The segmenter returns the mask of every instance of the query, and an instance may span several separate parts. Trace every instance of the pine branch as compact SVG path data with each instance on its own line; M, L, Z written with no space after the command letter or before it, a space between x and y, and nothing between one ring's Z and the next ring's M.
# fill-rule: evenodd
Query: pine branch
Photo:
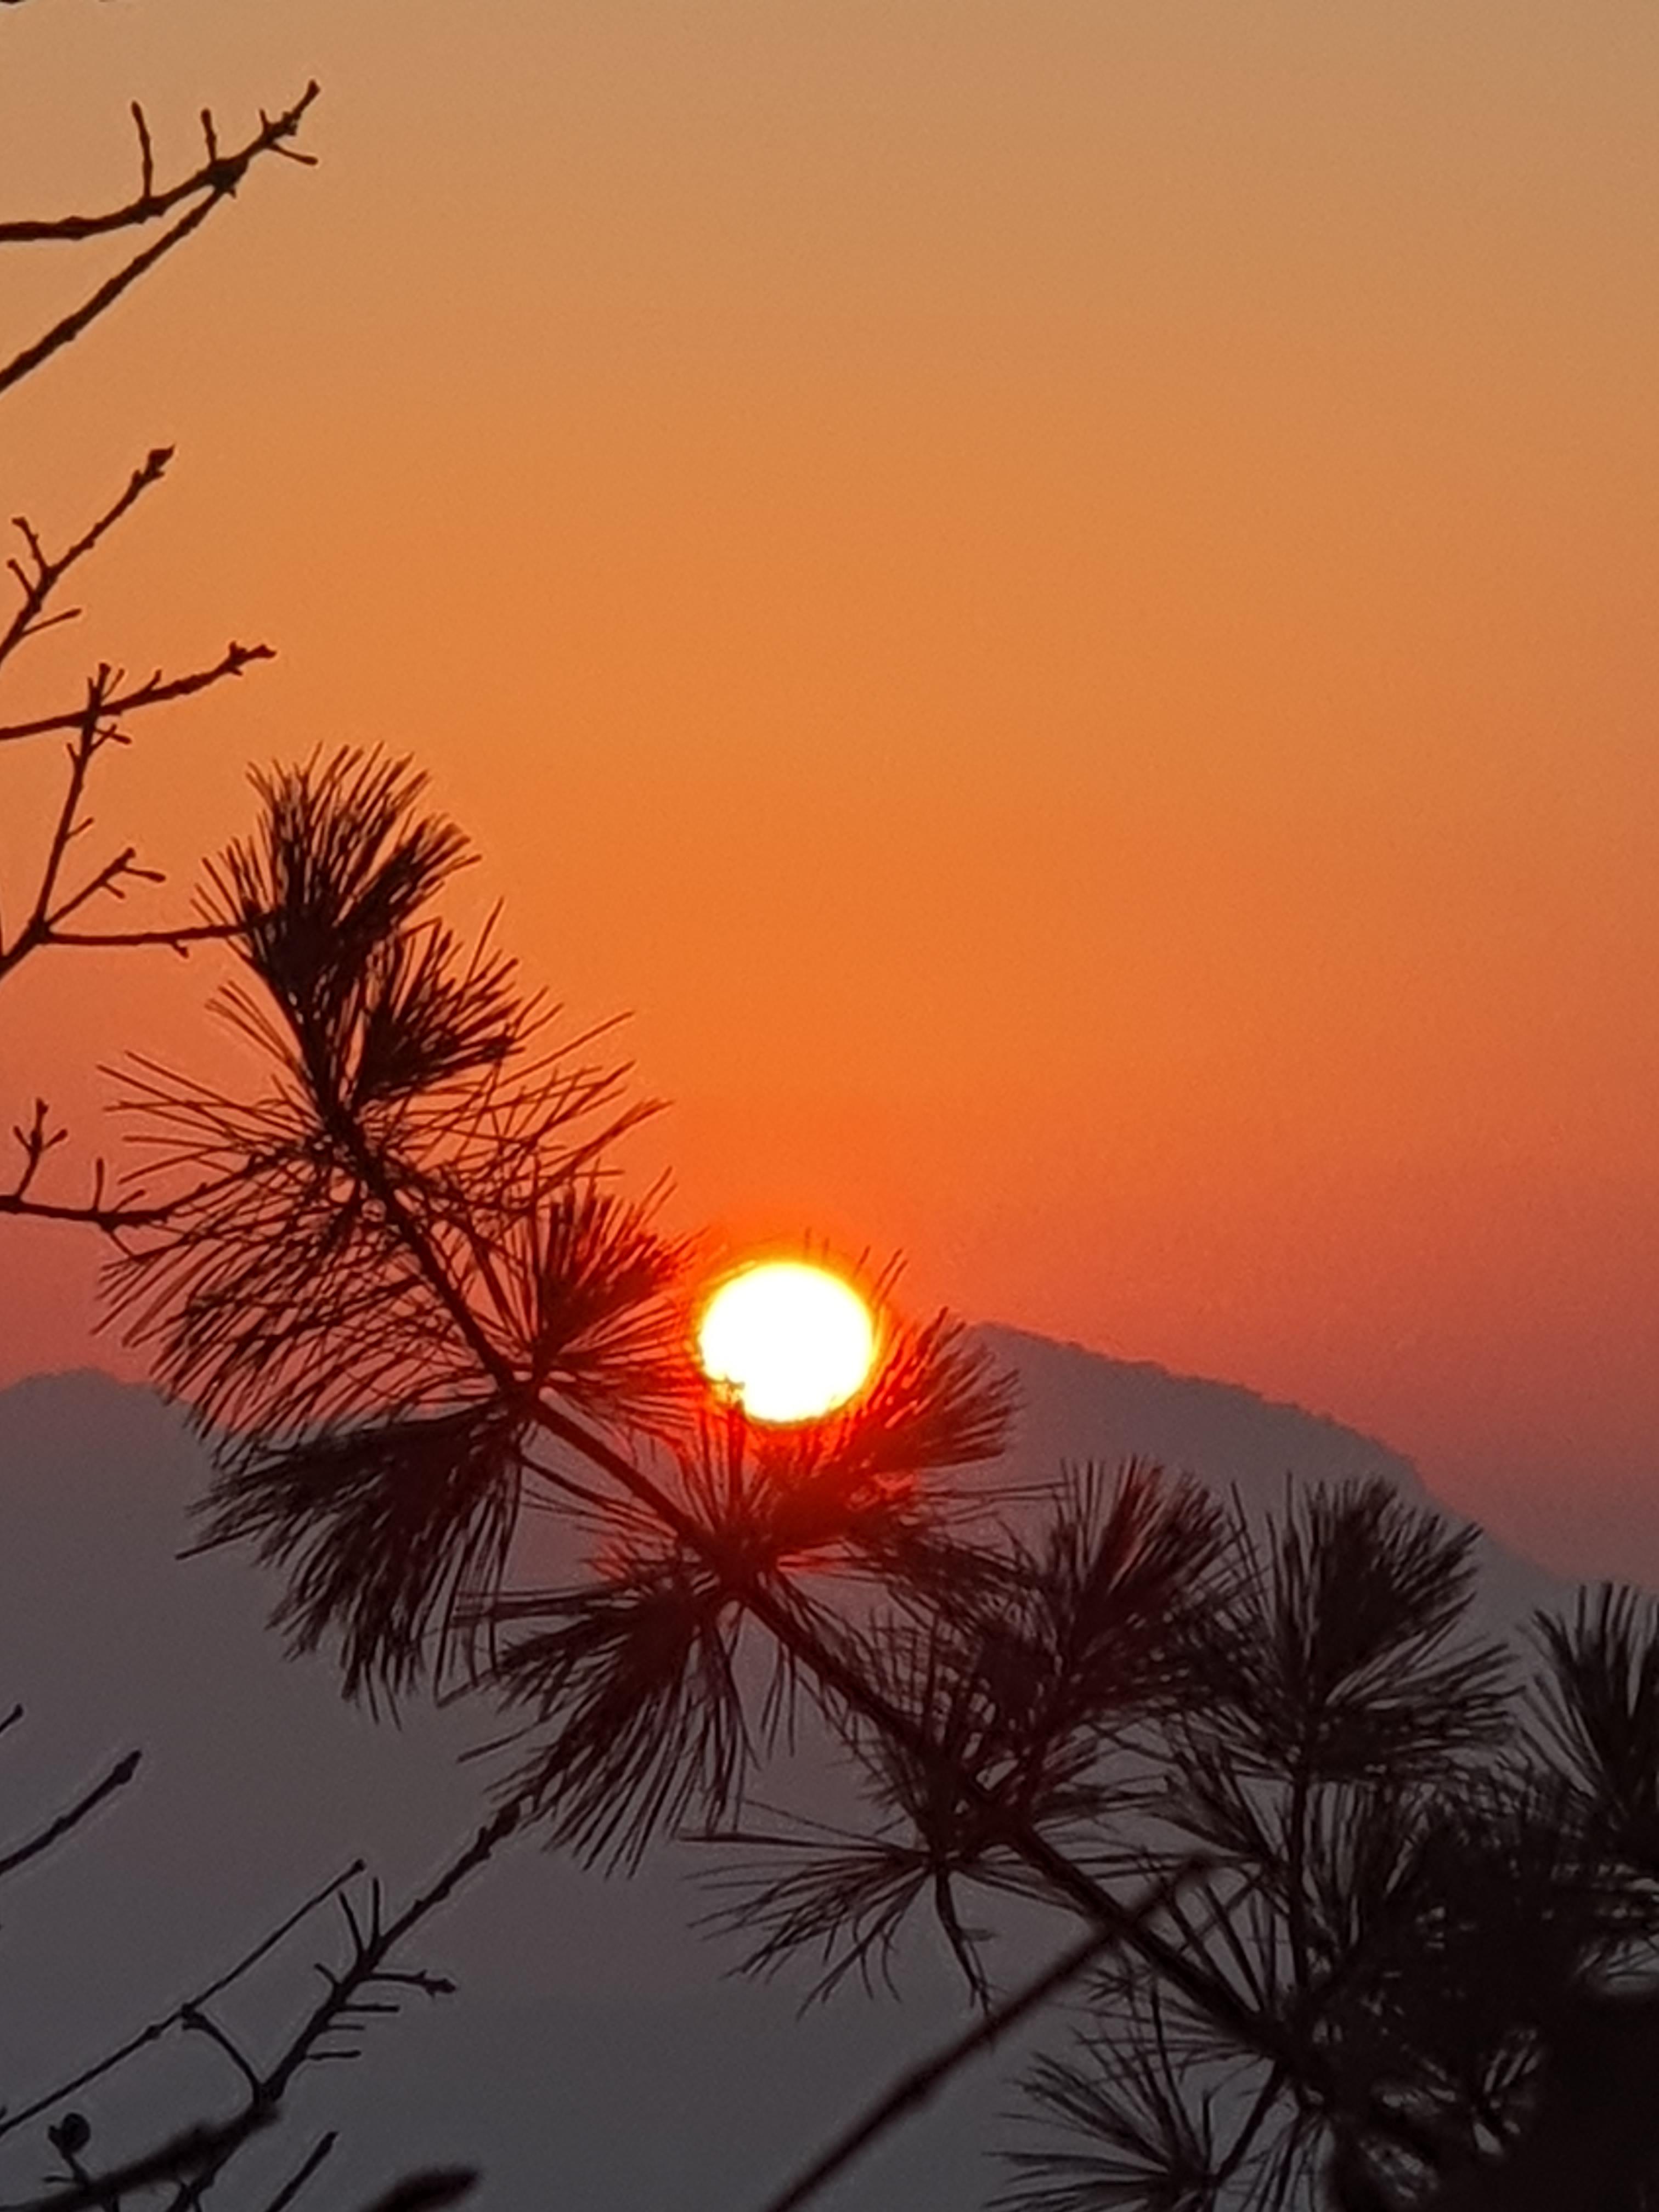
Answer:
M247 1105L147 1070L137 1100L161 1160L229 1194L172 1217L118 1264L135 1340L160 1343L164 1381L236 1440L221 1455L210 1540L250 1539L289 1573L288 1622L307 1644L338 1635L353 1684L401 1688L470 1633L526 1632L501 1653L499 1680L538 1713L542 1740L514 1784L562 1841L627 1859L661 1827L740 1800L749 1736L732 1655L757 1631L784 1690L799 1683L917 1830L932 1895L951 1919L958 1874L1066 1909L1184 2017L1211 2059L1276 2070L1305 2112L1353 2114L1376 2139L1432 2168L1445 2145L1409 2100L1386 2098L1283 1987L1272 1826L1239 1857L1192 1917L1179 1899L1147 1918L1117 1893L1083 1825L1109 1805L1096 1765L1115 1730L1204 1698L1258 1794L1288 1744L1320 1779L1455 1763L1494 1742L1502 1705L1491 1654L1450 1646L1468 1596L1468 1547L1365 1492L1298 1522L1292 1544L1224 1603L1186 1586L1218 1557L1214 1525L1152 1492L1081 1483L1047 1545L995 1562L947 1543L925 1504L932 1478L999 1449L1007 1404L947 1328L918 1334L858 1414L787 1440L679 1413L627 1334L592 1336L596 1318L651 1321L675 1288L641 1220L618 1237L639 1265L596 1267L592 1239L544 1234L560 1202L592 1187L627 1110L612 1108L614 1078L524 1073L529 1018L498 956L463 952L428 907L467 854L452 825L414 811L420 787L404 765L345 755L265 780L262 830L213 872L216 916L241 922L248 982L225 1001L237 1028L275 1061L276 1085ZM502 1599L505 1552L526 1487L577 1512L599 1551L588 1584ZM857 1575L896 1606L890 1666L877 1637L817 1600L810 1576ZM1304 1993L1313 2006L1320 1927L1309 1918ZM584 1144L570 1130L598 1102L610 1121ZM689 1403L684 1312L669 1304L681 1376ZM1328 1838L1308 1808L1303 1857Z

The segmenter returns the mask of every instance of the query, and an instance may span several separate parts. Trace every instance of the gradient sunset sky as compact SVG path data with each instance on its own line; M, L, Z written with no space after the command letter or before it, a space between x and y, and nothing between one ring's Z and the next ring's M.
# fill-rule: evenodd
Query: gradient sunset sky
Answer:
M175 873L244 826L248 764L346 739L414 751L484 854L467 891L579 1023L626 1008L643 1087L674 1102L638 1158L674 1170L677 1212L733 1242L801 1232L908 1257L908 1295L1291 1398L1389 1439L1442 1494L1559 1566L1659 1577L1659 25L1650 0L43 0L0 13L0 209L36 214L119 199L137 179L127 101L144 101L166 173L191 155L204 102L228 138L318 76L310 173L269 162L172 264L0 410L3 508L68 536L155 443L178 443L174 472L84 579L85 623L38 645L11 697L75 683L94 659L184 665L262 637L280 659L147 732L104 779L101 823ZM135 1045L193 1066L223 1063L200 1018L209 962L30 969L5 1006L3 1122L43 1090L99 1145L94 1065ZM7 1376L88 1358L93 1252L70 1234L7 1231L0 1361ZM0 352L77 295L95 264L48 248L0 262ZM5 758L0 847L27 850L54 760Z

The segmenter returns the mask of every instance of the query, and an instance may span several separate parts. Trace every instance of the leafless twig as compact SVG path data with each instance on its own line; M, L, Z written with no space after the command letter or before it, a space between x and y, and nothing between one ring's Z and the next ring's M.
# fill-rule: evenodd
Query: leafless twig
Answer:
M100 688L100 713L106 725L112 725L123 715L193 696L240 673L249 664L274 658L273 649L264 645L244 646L233 640L217 662L177 677L167 677L160 670L128 690L120 690L123 673L101 665L94 680ZM0 743L18 741L52 733L77 731L82 726L87 709L82 707L58 709L40 717L0 726Z
M181 216L95 289L82 302L0 368L0 393L15 385L77 337L148 270L195 231L222 203L234 193L250 167L268 153L308 165L315 159L288 145L320 90L313 80L293 105L274 118L261 112L259 129L240 146L227 152L219 147L210 110L202 114L205 156L195 172L160 193L155 189L152 146L142 110L135 109L141 156L141 191L134 199L102 215L16 220L0 224L0 245L52 240L71 241L141 227L193 200Z
M152 485L160 481L174 454L171 447L153 449L132 475L119 497L76 539L56 556L48 556L36 530L25 516L12 519L26 545L25 557L9 559L6 565L21 588L21 601L9 624L0 634L0 665L29 637L45 629L76 618L78 608L46 616L46 604L67 573L97 546Z
M332 2152L337 2141L337 2131L331 2130L320 2137L298 2167L264 2209L264 2212L284 2212L307 2183Z
M0 2116L0 2138L58 2106L183 2024L187 2014L198 2011L250 1972L305 1920L316 1912L364 1871L364 1863L359 1858L312 1894L226 1970L197 1993L151 2022L72 2077L25 2106Z
M319 1964L325 1991L271 2062L256 2069L237 2051L233 2057L247 2085L240 2108L225 2120L186 2129L122 2165L36 2197L1 2208L0 2212L85 2212L128 2191L173 2184L172 2212L196 2203L248 2140L273 2122L295 2078L305 2066L356 2056L349 2037L375 2016L396 2008L396 1992L411 1989L434 1996L447 1994L453 1985L439 1976L394 1969L390 1961L400 1944L489 1859L519 1826L523 1807L514 1801L495 1814L434 1880L389 1922L381 1917L379 1883L372 1884L365 1910L355 1909L340 1880L331 1885L203 1997L172 2014L99 2066L100 2074L172 2027L201 2026L204 2002L329 1895L338 1899L349 1933L349 1958L339 1971ZM93 2076L85 2075L58 2093L57 2102ZM216 2030L213 2039L226 2048L230 2039ZM21 2115L8 2118L7 2129L18 2124Z
M125 1754L97 1784L28 1841L0 1857L0 1879L39 1857L81 1824L106 1800L132 1780L140 1763L141 1754L136 1750Z

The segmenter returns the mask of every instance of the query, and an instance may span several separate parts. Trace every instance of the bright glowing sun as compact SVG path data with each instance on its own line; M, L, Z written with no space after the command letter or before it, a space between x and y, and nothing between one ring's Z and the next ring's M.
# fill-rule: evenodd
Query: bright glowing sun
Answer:
M731 1390L751 1419L784 1425L820 1418L844 1405L855 1395L872 1370L878 1344L871 1310L848 1284L825 1268L801 1261L757 1262L729 1277L712 1295L698 1324L697 1344L702 1366L711 1381Z

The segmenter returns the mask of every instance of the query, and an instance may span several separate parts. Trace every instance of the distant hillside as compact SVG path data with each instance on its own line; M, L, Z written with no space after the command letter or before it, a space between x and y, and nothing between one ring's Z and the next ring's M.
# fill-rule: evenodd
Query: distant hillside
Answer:
M325 1664L287 1664L262 1621L273 1592L238 1559L176 1559L204 1468L180 1420L149 1393L84 1373L32 1380L0 1395L0 1704L21 1697L29 1717L0 1747L6 1790L0 1837L20 1835L129 1745L146 1752L137 1783L43 1871L7 1887L0 1948L9 1998L0 2014L0 2095L17 2100L182 1996L355 1852L368 1853L396 1890L434 1867L477 1817L483 1778L454 1754L488 1729L485 1713L416 1711L392 1728L342 1705ZM461 1996L376 2030L361 2064L315 2077L301 2105L301 2126L343 2125L345 2151L307 2202L343 2212L412 2157L482 2158L489 2212L744 2212L864 2095L958 2015L950 1979L923 1960L902 2007L847 1999L797 2024L794 1990L719 1981L731 1958L688 1929L706 1901L687 1879L694 1853L669 1854L632 1883L606 1883L525 1850L464 1899L422 1948L422 1960L459 1977ZM1413 1472L1377 1443L1249 1393L997 1328L987 1337L1020 1375L1025 1401L1013 1472L1048 1473L1060 1460L1147 1455L1268 1504L1292 1479L1383 1474L1419 1496ZM830 2212L970 2212L994 2178L979 2156L1007 2100L984 2074L964 2085L829 2200ZM1492 1601L1509 1616L1559 1589L1528 1563L1493 1556ZM40 2167L27 2142L0 2167L1 2194L26 2195ZM221 2063L201 2052L199 2080L228 2094Z
M1281 1502L1286 1476L1339 1481L1382 1474L1409 1496L1426 1498L1414 1468L1383 1443L1295 1406L1271 1401L1243 1387L1174 1373L1152 1363L1119 1361L1081 1346L997 1325L976 1333L1019 1377L1023 1401L1013 1458L1033 1472L1066 1461L1097 1459L1111 1465L1131 1455L1192 1472L1221 1489L1237 1489L1249 1505L1265 1509Z
M1176 1374L1152 1363L1131 1363L1009 1328L991 1325L978 1333L1020 1380L1022 1407L1018 1437L1008 1464L1021 1475L1048 1475L1063 1462L1096 1460L1113 1467L1131 1455L1151 1460L1172 1471L1189 1471L1224 1493L1237 1493L1249 1511L1261 1514L1282 1505L1287 1480L1345 1481L1382 1475L1407 1498L1434 1504L1413 1466L1384 1443L1298 1407L1269 1401L1241 1386ZM1480 1547L1484 1596L1493 1621L1522 1621L1537 1607L1560 1604L1574 1586L1485 1537Z

